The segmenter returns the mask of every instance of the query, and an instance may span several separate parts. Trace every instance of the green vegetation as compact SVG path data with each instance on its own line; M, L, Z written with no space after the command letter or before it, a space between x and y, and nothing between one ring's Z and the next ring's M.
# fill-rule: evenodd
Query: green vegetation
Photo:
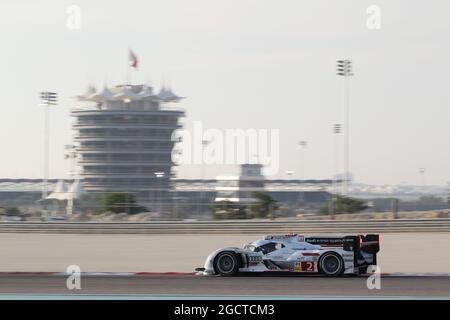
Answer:
M418 203L423 204L436 204L443 203L444 201L441 197L437 197L432 195L428 195L426 196L421 196L418 201Z
M170 213L170 218L175 219L183 219L184 216L183 211L181 208L173 208Z
M4 214L7 216L22 216L22 212L16 207L8 207L4 209Z
M111 193L104 195L100 202L100 205L96 212L99 213L109 212L118 213L123 213L134 214L146 211L146 208L138 205L133 194L123 193Z
M270 217L277 208L276 201L271 198L267 193L259 192L253 192L252 195L256 201L249 206L247 209L245 205L238 204L227 200L214 203L210 206L213 213L213 219L239 219L262 218Z
M364 201L357 199L349 197L344 196L336 195L334 206L334 214L338 214L355 213L360 212L368 208ZM320 210L320 214L327 215L332 213L329 205L328 205Z
M19 208L15 207L7 207L5 208L0 208L0 215L2 215L10 217L18 217L23 221L25 220L28 215L29 217L29 215L22 212L21 212Z
M259 218L264 218L272 216L274 212L278 209L278 205L277 205L275 200L268 194L263 192L253 192L252 197L256 199L256 202L251 205L250 209L254 217Z
M212 204L211 209L213 212L213 218L216 219L247 219L249 218L246 211L245 207L234 203L225 199L224 201L220 201Z

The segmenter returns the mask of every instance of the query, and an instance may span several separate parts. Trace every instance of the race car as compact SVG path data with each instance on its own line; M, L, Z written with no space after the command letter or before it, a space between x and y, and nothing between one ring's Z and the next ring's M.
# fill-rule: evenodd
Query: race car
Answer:
M377 265L377 254L380 248L380 238L378 234L335 236L310 236L294 234L287 234L283 235L267 235L262 239L246 244L242 248L232 247L218 249L210 254L207 258L203 268L197 268L198 274L205 275L235 276L239 273L274 272L320 273L326 276L341 276L345 274L365 274L369 265Z

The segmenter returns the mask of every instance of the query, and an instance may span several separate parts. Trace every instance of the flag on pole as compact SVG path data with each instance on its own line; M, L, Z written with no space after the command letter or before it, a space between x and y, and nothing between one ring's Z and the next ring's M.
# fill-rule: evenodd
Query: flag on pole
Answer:
M130 66L136 68L134 69L138 69L138 59L135 53L130 49L129 52L129 58Z

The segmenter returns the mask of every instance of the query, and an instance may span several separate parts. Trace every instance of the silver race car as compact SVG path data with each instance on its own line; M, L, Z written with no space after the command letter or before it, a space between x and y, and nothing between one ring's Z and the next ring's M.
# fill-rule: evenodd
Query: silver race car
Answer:
M366 274L368 266L377 264L377 253L380 247L379 234L339 236L309 236L293 234L286 235L269 235L264 238L245 245L241 248L229 247L216 250L207 257L204 267L195 269L201 275L215 275L230 276L246 272L289 272L318 273L328 276L340 276L344 274Z

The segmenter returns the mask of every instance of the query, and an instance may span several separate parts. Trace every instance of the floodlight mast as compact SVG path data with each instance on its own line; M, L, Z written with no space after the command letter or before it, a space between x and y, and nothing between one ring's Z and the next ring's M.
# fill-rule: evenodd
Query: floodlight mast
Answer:
M343 194L347 196L349 192L348 187L349 182L350 178L349 151L350 150L349 135L350 110L349 102L350 94L349 81L350 77L354 75L352 72L352 60L337 60L337 75L344 77L344 126L343 130L344 136L344 172L343 181L344 187Z
M49 114L50 106L57 105L58 95L56 92L50 92L46 91L40 93L40 106L45 106L44 130L44 173L42 189L42 199L45 199L48 195L48 187L49 165L49 141L50 123L50 119Z

